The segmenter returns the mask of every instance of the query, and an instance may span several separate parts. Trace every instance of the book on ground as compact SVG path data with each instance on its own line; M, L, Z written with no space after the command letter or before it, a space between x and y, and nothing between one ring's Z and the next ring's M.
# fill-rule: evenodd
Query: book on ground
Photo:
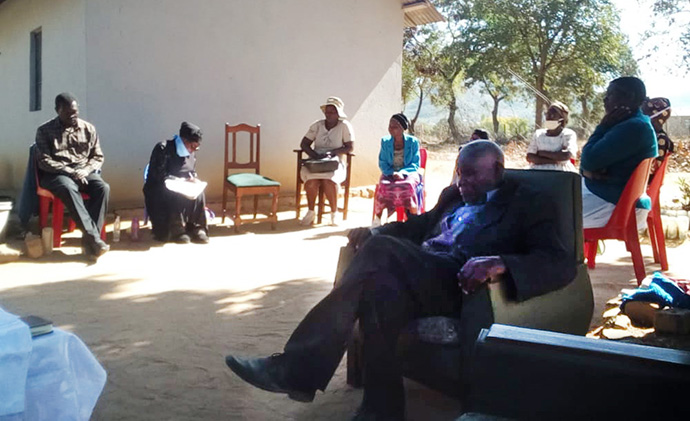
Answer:
M53 326L52 321L46 319L38 316L30 315L19 318L29 326L31 333L32 337L34 337L45 334L53 332Z

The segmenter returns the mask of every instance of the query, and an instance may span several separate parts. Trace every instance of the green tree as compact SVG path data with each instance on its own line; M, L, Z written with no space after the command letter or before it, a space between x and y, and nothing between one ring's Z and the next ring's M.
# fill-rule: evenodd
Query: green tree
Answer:
M592 81L591 76L602 72L582 57L591 58L594 54L609 55L602 47L625 40L620 34L616 11L608 0L496 0L492 1L476 1L475 15L480 17L484 24L480 35L484 38L483 43L503 54L502 59L513 71L527 79L537 92L534 118L535 126L541 126L543 113L546 103L545 97L550 97L568 74L580 73L578 78L586 84Z
M431 38L421 42L415 37L419 28L407 28L404 33L403 42L402 87L402 108L415 98L417 101L414 114L410 120L410 124L409 131L414 135L416 131L415 127L421 111L424 99L429 96L430 92L435 86L435 73L433 70L432 60L438 52L439 46Z
M462 89L467 61L471 53L470 49L475 45L471 36L474 32L470 27L477 22L471 18L471 13L473 2L462 0L439 0L435 2L446 18L446 23L434 25L428 25L420 29L413 37L413 41L418 49L425 53L424 66L417 70L428 79L428 96L433 105L442 106L448 110L447 121L451 138L454 142L459 142L462 136L456 123L457 105L457 94Z

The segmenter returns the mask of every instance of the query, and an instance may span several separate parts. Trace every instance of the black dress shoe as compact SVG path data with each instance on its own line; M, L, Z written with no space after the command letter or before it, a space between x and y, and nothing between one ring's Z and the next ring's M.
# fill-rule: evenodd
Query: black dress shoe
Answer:
M88 236L84 236L82 239L82 246L84 254L93 259L96 259L104 254L109 251L110 248L109 245L99 238L95 238Z
M209 238L205 230L201 228L198 229L193 231L191 235L191 238L193 242L200 244L205 244L209 243Z
M228 355L226 358L226 363L232 371L245 381L258 388L268 391L278 393L285 393L290 398L296 401L305 402L312 402L315 394L315 390L302 390L290 385L287 376L287 364L283 354L277 354L266 358L244 359Z
M174 237L174 239L175 243L182 244L186 244L190 243L191 239L189 235L185 233L179 235Z

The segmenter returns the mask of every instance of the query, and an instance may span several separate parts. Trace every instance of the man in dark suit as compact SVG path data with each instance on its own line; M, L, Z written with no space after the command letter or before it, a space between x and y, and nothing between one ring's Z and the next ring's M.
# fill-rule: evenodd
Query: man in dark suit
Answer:
M499 275L513 288L517 300L524 300L565 286L575 277L575 263L555 234L555 212L551 203L527 188L503 180L503 153L495 143L483 139L466 144L458 156L458 184L444 190L435 209L406 221L389 224L374 229L358 228L349 234L350 244L357 250L354 259L336 287L309 312L293 333L282 353L267 358L249 359L227 356L226 363L241 378L259 388L288 395L295 400L311 401L317 389L324 390L342 357L355 321L359 320L363 336L364 376L364 397L355 419L404 419L404 391L399 363L394 357L399 331L413 319L422 316L459 315L463 294L470 294Z

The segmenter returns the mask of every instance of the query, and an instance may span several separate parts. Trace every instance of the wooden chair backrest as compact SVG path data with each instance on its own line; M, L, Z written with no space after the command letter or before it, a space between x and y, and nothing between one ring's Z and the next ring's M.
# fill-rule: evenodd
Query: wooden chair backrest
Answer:
M227 123L225 125L225 143L224 166L225 178L227 178L230 169L253 169L257 175L260 173L260 124L253 126L246 124L231 125ZM249 149L248 161L240 163L237 159L238 155L238 133L248 133L248 151ZM243 136L240 136L240 142Z

